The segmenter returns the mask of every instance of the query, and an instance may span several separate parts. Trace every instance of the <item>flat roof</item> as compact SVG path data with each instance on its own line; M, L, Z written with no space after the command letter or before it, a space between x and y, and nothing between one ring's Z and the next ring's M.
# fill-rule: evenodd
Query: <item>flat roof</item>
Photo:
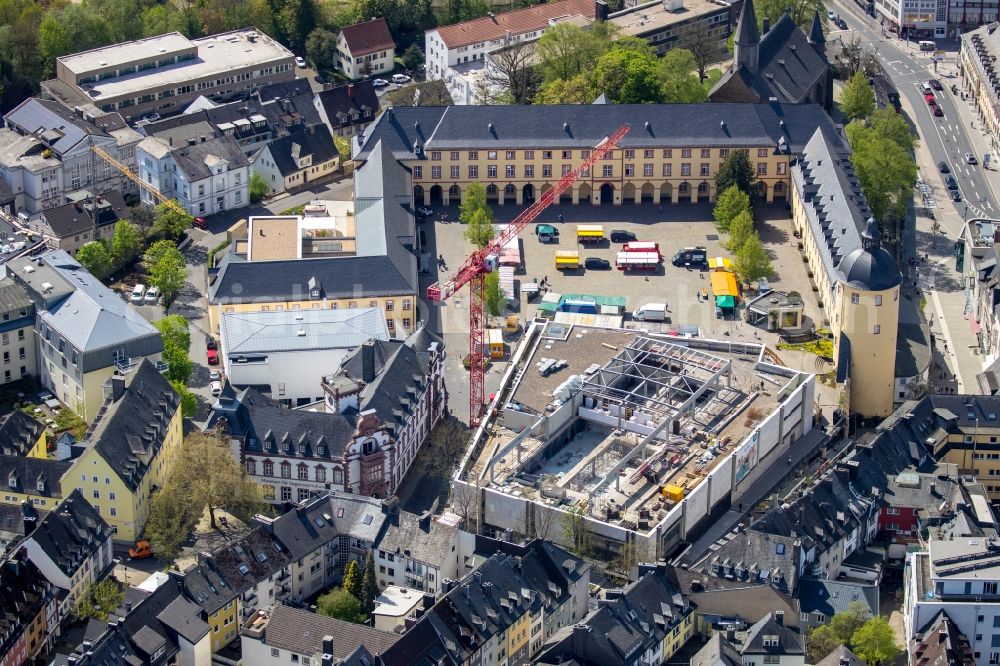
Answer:
M404 617L422 601L423 593L416 590L400 586L390 585L375 600L376 604L372 614L394 617Z
M248 224L248 247L247 258L251 261L259 261L279 259L290 259L301 258L301 243L299 225L301 219L297 216L250 216Z
M173 85L180 85L211 76L218 75L250 67L272 63L282 60L291 60L294 56L289 50L268 36L252 29L219 34L190 41L197 47L197 57L161 67L153 68L82 85L94 102ZM103 61L112 62L103 55L95 55L95 50L76 55L97 62ZM102 51L118 49L136 49L135 43L126 43L98 50ZM127 62L136 59L134 54ZM143 44L140 48L149 48Z
M230 356L272 352L335 349L344 349L356 347L371 339L388 340L389 336L385 317L379 307L364 308L287 310L282 311L227 313L222 316L221 323L224 353Z
M608 18L608 23L616 25L620 36L640 36L670 25L690 20L711 13L731 10L727 6L706 0L684 0L684 6L677 10L668 9L662 1L659 0L614 13Z
M78 75L88 72L132 63L141 58L147 58L158 53L169 54L189 49L194 46L193 42L178 32L172 32L151 37L120 43L56 58L68 69Z

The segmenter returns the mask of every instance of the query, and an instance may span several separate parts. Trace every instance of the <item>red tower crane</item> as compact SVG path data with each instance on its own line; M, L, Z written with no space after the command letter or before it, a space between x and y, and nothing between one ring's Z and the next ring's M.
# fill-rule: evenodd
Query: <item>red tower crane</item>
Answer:
M484 247L473 252L449 280L428 286L427 296L430 301L442 301L449 298L466 284L470 286L469 356L470 366L470 426L474 427L479 424L485 400L484 385L483 349L485 322L484 296L486 275L496 269L498 258L503 247L514 238L545 209L551 204L583 174L607 153L617 147L618 142L631 130L626 123L595 146L587 160L562 178L542 195Z

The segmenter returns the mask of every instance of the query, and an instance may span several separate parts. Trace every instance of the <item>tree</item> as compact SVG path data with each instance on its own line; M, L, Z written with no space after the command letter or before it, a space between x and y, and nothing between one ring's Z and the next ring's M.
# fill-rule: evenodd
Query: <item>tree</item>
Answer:
M109 34L110 40L114 43L138 39L143 36L143 27L142 22L135 19L141 15L143 8L138 0L85 0L84 5L93 10L105 21Z
M197 398L193 392L189 389L184 382L170 380L171 385L180 397L181 401L182 418L192 418L196 416L198 412L198 403ZM192 367L189 359L186 359L190 369ZM188 375L190 375L190 370L188 370Z
M825 16L825 11L823 0L758 0L755 5L759 26L762 30L764 18L769 18L774 22L787 12L793 21L808 35L814 13L818 12L821 16Z
M118 269L132 261L139 253L143 245L143 234L136 226L126 220L119 220L116 224L110 246L110 254L114 266L113 271Z
M173 482L168 479L167 483L153 495L149 516L144 533L145 537L150 541L158 557L169 559L175 558L180 552L200 514L194 507L189 504L181 482ZM231 453L227 457L232 458Z
M698 77L693 73L696 67L695 60L691 52L681 48L673 48L666 53L660 62L662 81L662 101L669 103L695 103L707 101L708 97L705 89Z
M379 590L375 572L373 556L371 551L369 551L366 558L364 571L361 586L361 595L360 599L362 607L366 615L371 613L374 607L375 600L379 594Z
M874 91L867 78L861 71L855 73L845 85L841 93L840 106L842 112L851 120L867 119L875 109L875 98Z
M868 119L867 125L872 131L874 135L891 140L909 153L915 149L916 137L904 117L892 109L882 108L874 111Z
M624 578L629 579L631 570L639 563L638 551L634 541L628 541L622 545L616 555L612 558L608 564L608 570L621 574Z
M479 248L485 247L494 236L494 231L492 223L492 216L489 207L477 209L472 215L465 230L465 235L468 240Z
M453 469L460 458L469 441L469 432L462 423L452 416L440 420L431 432L422 449L420 460L420 474L425 477L449 478Z
M143 10L141 16L142 34L147 37L163 34L170 32L177 31L189 36L189 23L185 14L180 11L171 3L155 4Z
M335 618L347 622L362 624L367 622L368 616L365 612L360 601L341 586L317 597L317 612L322 615Z
M588 557L591 553L590 532L587 523L587 511L579 502L565 510L563 517L563 531L568 541L572 544L571 550L580 557Z
M611 102L622 104L649 103L658 103L663 101L663 92L661 84L661 63L652 53L617 46L600 57L595 65L592 82L595 92L604 93Z
M489 316L500 316L503 312L505 301L503 293L500 287L499 276L499 271L493 271L486 275L485 282L484 299L487 312Z
M403 53L401 60L402 63L405 68L412 71L418 69L424 62L424 55L419 46L415 44L411 44Z
M744 283L753 283L762 278L769 278L773 276L774 272L771 262L763 246L757 233L752 233L742 244L735 256L734 268L736 273Z
M305 48L307 39L316 26L316 7L313 0L285 0L284 5L278 16L278 22L286 41L292 49L301 50Z
M449 0L448 5L448 23L454 24L486 16L490 10L490 5L484 0Z
M161 334L164 344L162 359L167 365L166 377L177 387L183 388L190 396L185 415L197 414L197 403L193 394L186 390L187 383L193 371L193 364L189 358L190 338L187 324L187 320L179 315L168 315L154 324ZM183 399L187 397L184 392L178 391ZM190 400L194 400L193 407Z
M265 178L260 173L255 171L251 175L248 185L250 202L257 203L270 192L270 188Z
M103 241L98 240L88 242L79 248L76 255L77 261L92 274L97 278L102 279L112 272L113 268L113 260L107 246Z
M884 617L878 616L869 620L862 626L855 631L851 638L850 647L856 654L870 666L879 666L892 662L901 649L896 645L893 631Z
M917 169L912 155L890 137L882 136L863 124L855 122L847 125L847 136L852 149L851 159L869 206L876 220L885 221L889 215L899 219L905 216L912 189L916 181Z
M73 611L76 618L81 620L89 618L93 618L101 622L107 622L108 615L120 607L124 601L125 595L124 591L113 578L107 577L96 583L90 585L85 588L75 604Z
M108 24L102 16L83 4L54 5L45 13L38 30L38 42L44 76L54 75L55 59L66 54L89 50L112 42Z
M328 70L334 68L337 55L336 47L337 43L337 36L334 32L321 28L315 28L309 34L305 43L305 52L308 59L318 70ZM251 177L251 186L253 181Z
M508 38L504 46L490 53L485 67L483 80L487 88L497 89L509 95L513 104L526 104L531 101L537 87L537 82L534 72L534 53L532 44L525 41L515 41Z
M847 41L841 41L842 46L839 61L841 74L853 75L860 72L869 77L880 73L881 69L877 58L877 49L864 47L859 36Z
M175 346L187 352L190 347L190 336L187 319L179 315L168 315L153 324L159 330L164 341L164 346Z
M161 203L154 208L154 219L153 226L155 230L167 238L177 240L183 232L190 228L193 220L192 216L186 213L169 206L165 203Z
M439 79L435 79L387 91L382 98L382 106L390 105L394 107L433 106L449 106L454 104L454 100L446 82ZM342 151L338 150L345 159L350 156L350 150Z
M749 210L744 210L737 215L731 222L729 229L729 238L725 246L728 251L736 255L746 242L754 233L754 220L752 214Z
M730 224L736 216L743 212L749 212L751 208L751 202L748 194L735 185L731 185L718 195L713 211L716 229L721 233L728 233L730 229Z
M375 17L383 17L386 21L389 29L395 39L397 48L404 49L413 43L423 43L424 30L434 26L436 21L430 0L356 0L354 5L355 11L351 22L367 21Z
M589 78L586 74L580 74L568 79L556 79L542 84L535 96L534 104L588 104L594 100L596 96L593 92Z
M342 584L342 588L352 594L355 598L360 600L362 593L362 575L360 571L356 560L349 560L346 565Z
M844 642L838 638L831 625L821 625L810 630L807 636L806 645L806 650L808 659L808 663L814 664L818 663Z
M748 195L752 195L752 187L756 177L755 171L746 152L738 149L730 150L728 155L723 162L716 177L716 192L722 192L734 185Z
M723 42L714 34L708 24L703 21L690 21L678 29L675 49L680 48L690 52L696 67L699 81L704 82L707 76L707 70L708 66L724 59L727 55Z
M470 224L472 218L478 210L488 210L490 215L492 224L492 210L489 205L487 199L486 188L482 183L474 182L469 185L463 194L459 209L459 219L462 224Z
M849 605L847 610L835 614L830 621L830 626L840 643L848 644L855 632L863 626L871 617L871 613L869 608L865 603L858 601L852 601Z
M165 304L169 304L186 283L187 278L184 259L180 252L172 241L164 240L153 244L144 256L144 260L148 268L150 283L161 290Z
M545 83L568 80L580 75L590 75L599 57L611 49L613 25L606 22L596 23L589 29L585 30L574 24L567 22L560 22L544 32L534 45L539 71Z

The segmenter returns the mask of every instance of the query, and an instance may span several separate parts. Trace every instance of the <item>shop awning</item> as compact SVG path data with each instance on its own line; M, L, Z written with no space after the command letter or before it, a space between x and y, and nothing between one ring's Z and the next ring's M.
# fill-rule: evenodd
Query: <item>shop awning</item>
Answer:
M716 296L716 306L721 308L732 309L735 307L735 299L733 296L726 295L722 296Z
M710 280L712 291L714 296L739 296L738 287L736 279L733 273L726 271L717 271L710 273Z

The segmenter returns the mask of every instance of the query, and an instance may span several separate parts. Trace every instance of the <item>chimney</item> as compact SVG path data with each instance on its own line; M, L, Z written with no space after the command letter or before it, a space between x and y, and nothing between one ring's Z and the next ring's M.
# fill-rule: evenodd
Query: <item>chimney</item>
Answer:
M938 643L942 643L946 642L948 635L947 629L943 626L939 629L938 636Z
M354 94L354 85L352 84L348 84L347 87L347 91L348 97L353 98Z
M418 517L419 526L422 530L429 531L431 523L431 513L429 510L420 514L419 519Z
M325 635L322 640L322 650L323 648L322 662L323 666L326 666L333 663L333 635Z
M784 626L784 611L776 611L774 617L775 623L780 626Z
M608 4L603 0L595 0L595 20L600 23L606 22L608 18L610 11Z
M366 383L371 383L375 378L374 340L370 339L362 345L361 353L362 357L362 380Z
M771 22L770 18L766 17L763 19L762 26L763 30L762 31L764 35L770 30L771 26Z
M111 393L112 401L116 402L124 396L126 389L125 377L115 375L110 378L111 384Z

